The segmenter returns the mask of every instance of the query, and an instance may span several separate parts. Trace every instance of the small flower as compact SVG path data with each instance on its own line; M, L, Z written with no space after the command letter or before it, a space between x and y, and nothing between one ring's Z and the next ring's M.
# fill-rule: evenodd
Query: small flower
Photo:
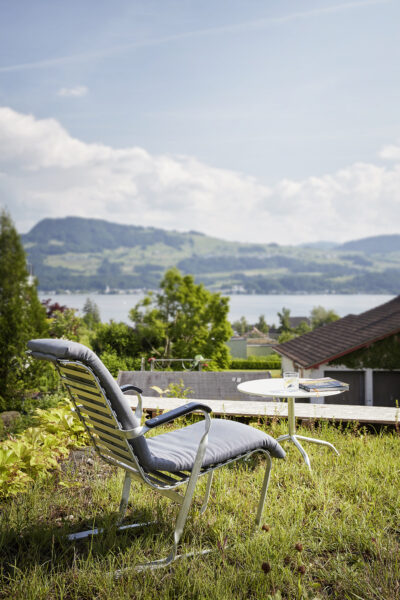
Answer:
M150 357L148 360L148 362L151 362L157 360L153 357Z
M299 565L297 569L298 572L302 575L304 575L306 571L306 567L303 565Z
M262 569L266 574L270 572L271 570L271 566L269 562L263 562L261 566Z
M299 542L295 544L295 548L298 552L302 552L303 550L303 545Z
M286 566L290 565L291 561L291 557L287 555L287 557L286 555L283 561L285 566Z
M263 524L262 526L262 530L266 531L266 532L270 531L270 526L267 524Z

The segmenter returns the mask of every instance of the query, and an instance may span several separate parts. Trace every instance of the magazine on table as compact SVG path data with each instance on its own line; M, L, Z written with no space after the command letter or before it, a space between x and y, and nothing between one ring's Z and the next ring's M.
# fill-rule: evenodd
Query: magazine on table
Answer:
M306 380L308 381L299 382L299 388L308 391L312 392L329 391L333 391L337 390L344 391L349 390L349 386L348 384L332 378L328 377L323 378L315 379Z

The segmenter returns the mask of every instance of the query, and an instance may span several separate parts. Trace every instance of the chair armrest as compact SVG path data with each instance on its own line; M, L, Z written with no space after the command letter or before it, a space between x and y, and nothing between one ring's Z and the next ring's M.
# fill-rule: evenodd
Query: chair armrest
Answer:
M145 421L145 426L150 429L169 422L179 417L183 416L192 412L196 410L201 410L209 414L212 410L209 406L198 402L191 402L175 409L169 411L151 419Z
M124 393L128 391L134 391L140 394L144 393L142 392L144 391L137 387L132 384L125 384L121 386L120 387L121 391Z

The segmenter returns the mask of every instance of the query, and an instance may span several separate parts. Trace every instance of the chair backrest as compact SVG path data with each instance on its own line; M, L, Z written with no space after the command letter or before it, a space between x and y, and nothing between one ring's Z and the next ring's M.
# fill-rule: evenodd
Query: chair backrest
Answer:
M237 388L239 383L256 379L264 379L272 377L269 371L208 372L206 371L196 372L178 371L174 372L168 371L120 371L117 380L119 385L133 384L144 390L144 396L158 397L159 393L151 387L156 386L163 390L167 389L170 384L178 384L182 381L184 388L192 391L188 395L188 399L217 400L239 400L243 401L247 399L251 401L251 397L245 397Z
M81 344L67 340L55 339L37 339L27 342L33 358L48 360L55 364L66 387L100 455L107 460L123 462L129 464L135 464L134 457L138 459L139 464L151 456L144 436L128 441L120 430L133 429L140 426L139 422L119 387L107 369L93 351Z

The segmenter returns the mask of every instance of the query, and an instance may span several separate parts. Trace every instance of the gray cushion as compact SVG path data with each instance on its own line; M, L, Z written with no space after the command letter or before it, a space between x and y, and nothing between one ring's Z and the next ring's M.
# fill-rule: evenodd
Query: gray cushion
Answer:
M250 426L229 420L219 419L212 419L206 451L202 467L206 467L229 459L252 450L262 448L267 450L274 458L285 458L285 453L277 441L270 436ZM156 436L147 440L148 447L151 455L151 461L143 465L149 470L175 471L190 470L193 466L201 437L205 430L205 425L203 421L181 429Z

